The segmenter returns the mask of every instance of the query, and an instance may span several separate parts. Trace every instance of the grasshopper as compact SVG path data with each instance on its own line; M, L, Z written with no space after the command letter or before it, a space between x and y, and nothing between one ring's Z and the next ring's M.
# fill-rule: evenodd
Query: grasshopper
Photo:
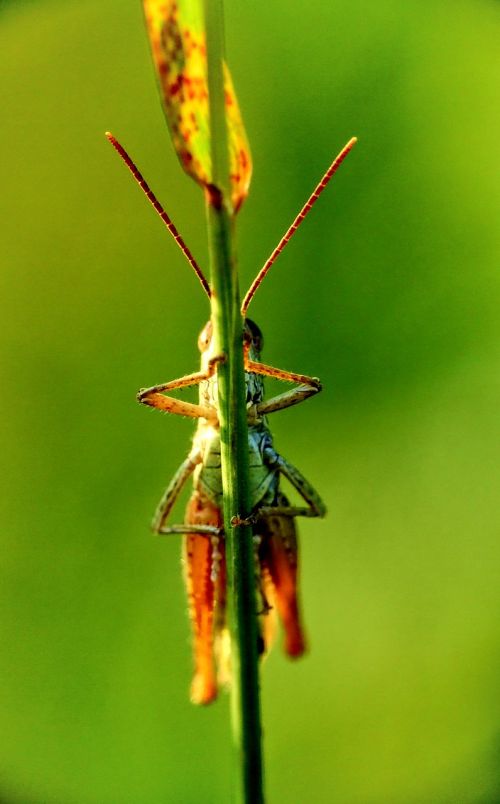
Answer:
M324 517L327 510L319 495L297 468L275 450L267 418L269 414L300 403L322 390L318 378L287 371L261 362L263 336L258 326L247 317L248 306L266 274L356 142L353 137L335 159L251 285L241 305L248 430L251 505L255 552L257 598L261 600L259 653L264 653L272 641L275 626L270 612L276 608L284 630L284 650L289 657L299 657L305 651L305 639L298 606L298 551L295 518L300 517ZM218 687L229 680L228 638L225 614L226 596L225 546L222 507L222 485L219 429L217 411L217 364L221 357L215 353L211 321L207 321L198 339L201 361L200 371L140 390L137 397L141 403L159 410L196 419L197 425L191 449L165 490L153 518L152 529L157 534L184 534L183 559L193 636L194 672L190 697L194 703L207 704L216 698ZM184 253L209 298L211 287L174 225L126 152L109 132L108 138ZM166 524L181 491L192 476L193 488L182 524ZM264 376L295 384L295 387L268 399L264 395ZM190 403L171 396L172 391L199 385L199 404ZM281 477L286 478L302 498L304 505L292 505L280 488Z

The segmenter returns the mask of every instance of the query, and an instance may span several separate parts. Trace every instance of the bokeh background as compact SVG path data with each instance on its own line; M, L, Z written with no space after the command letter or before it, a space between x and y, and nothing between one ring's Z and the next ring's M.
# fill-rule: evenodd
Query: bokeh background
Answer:
M323 395L272 418L277 447L315 483L329 506L328 520L301 523L302 595L311 653L294 665L275 648L262 670L267 790L271 804L497 804L500 800L500 560L499 525L500 279L498 271L498 3L491 0L339 0L314 4L225 0L228 53L256 165L251 195L240 215L238 233L242 284L245 289L336 152L355 133L360 142L258 293L251 312L266 334L266 361L323 378ZM191 656L178 541L153 539L147 525L163 488L188 450L193 424L140 408L133 399L137 388L170 379L197 367L196 337L209 311L194 276L102 135L110 128L129 149L202 264L208 265L202 194L182 172L173 154L156 89L139 3L120 0L3 0L1 8L1 426L3 468L1 478L1 801L7 804L217 804L231 800L233 786L228 697L201 711L188 702Z

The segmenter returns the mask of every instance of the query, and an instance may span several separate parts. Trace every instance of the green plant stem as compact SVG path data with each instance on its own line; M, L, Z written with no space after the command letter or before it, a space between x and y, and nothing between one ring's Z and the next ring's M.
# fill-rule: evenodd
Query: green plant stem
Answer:
M205 0L205 10L211 138L212 171L214 188L207 196L207 206L212 296L212 320L217 353L225 357L218 367L218 402L220 426L229 619L231 638L232 686L231 699L233 734L239 767L238 798L248 804L259 804L264 801L261 742L259 674L257 649L258 633L256 609L254 552L252 528L247 525L233 525L234 519L247 519L250 513L246 391L243 356L243 322L241 314L235 254L233 246L233 216L229 192L229 161L223 77L223 25L221 0Z

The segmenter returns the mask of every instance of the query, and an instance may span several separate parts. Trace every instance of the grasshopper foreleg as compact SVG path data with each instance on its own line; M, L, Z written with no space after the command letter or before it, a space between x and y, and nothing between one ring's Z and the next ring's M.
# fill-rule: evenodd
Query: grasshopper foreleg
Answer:
M137 396L139 402L166 412L193 418L205 418L209 420L217 420L217 414L215 408L191 403L166 395L165 392L186 388L210 379L215 373L217 364L225 359L223 355L214 357L210 360L206 371L197 372L175 379L171 381L140 390Z
M311 384L302 384L297 387L257 404L256 410L258 417L299 404L320 391L321 387L318 382L318 387Z
M317 378L291 372L261 363L257 361L247 360L245 364L246 371L270 377L286 382L298 383L298 387L261 402L256 407L256 412L259 417L300 403L310 397L320 392L322 388L320 380Z

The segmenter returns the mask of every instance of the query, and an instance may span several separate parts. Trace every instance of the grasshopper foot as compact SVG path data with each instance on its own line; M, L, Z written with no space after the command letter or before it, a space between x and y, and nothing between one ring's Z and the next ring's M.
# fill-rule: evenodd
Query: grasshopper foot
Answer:
M233 516L230 521L231 527L248 526L252 526L257 522L257 517L253 514L246 518L241 518L238 516Z

